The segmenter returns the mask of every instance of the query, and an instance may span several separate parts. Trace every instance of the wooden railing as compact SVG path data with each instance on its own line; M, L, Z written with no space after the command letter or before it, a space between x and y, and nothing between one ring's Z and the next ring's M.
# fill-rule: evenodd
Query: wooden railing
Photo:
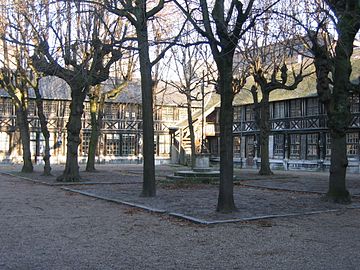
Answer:
M288 118L270 119L271 129L273 132L280 131L287 131L304 130L308 131L315 130L324 130L328 128L327 123L327 115L319 115L315 116L305 116ZM240 133L249 133L259 131L254 121L238 121L233 123L233 132L237 134ZM356 128L360 128L360 113L353 113L351 121L349 127L351 129Z

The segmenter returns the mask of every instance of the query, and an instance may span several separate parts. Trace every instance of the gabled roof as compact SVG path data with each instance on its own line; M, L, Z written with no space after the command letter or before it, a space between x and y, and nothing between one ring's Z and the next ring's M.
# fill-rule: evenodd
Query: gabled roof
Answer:
M71 93L70 88L64 80L54 76L48 76L40 79L40 92L43 98L49 100L71 100ZM154 102L156 105L183 106L186 102L186 96L178 92L175 88L160 82ZM139 80L134 80L129 82L127 86L113 99L108 99L107 102L120 103L126 103L141 104L142 100L141 93L141 85ZM102 84L102 91L105 92L112 90L116 85L115 79L109 79ZM0 89L0 97L9 97L8 93L4 89ZM30 98L35 98L34 90L30 88L29 95ZM200 102L194 102L193 106L199 106Z
M313 74L305 78L299 85L297 89L290 91L282 89L274 90L270 95L270 101L276 101L300 98L309 97L317 97L316 82L316 76L314 72ZM245 86L240 92L240 93L235 96L233 104L236 106L248 104L253 104L253 99L251 93L249 91L254 82L252 77L249 77ZM360 49L355 47L352 59L352 67L351 80L356 83L359 83L360 69ZM310 72L315 69L312 65L308 70L304 72L304 74Z

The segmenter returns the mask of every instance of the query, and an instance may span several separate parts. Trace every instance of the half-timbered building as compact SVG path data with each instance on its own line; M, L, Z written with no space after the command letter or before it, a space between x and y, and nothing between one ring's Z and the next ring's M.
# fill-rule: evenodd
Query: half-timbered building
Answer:
M271 167L283 169L327 169L330 164L330 138L327 126L327 117L325 109L319 100L316 93L315 77L312 76L303 81L295 91L276 90L271 94L270 111L271 131L269 143ZM133 81L116 98L106 100L96 158L98 163L142 162L142 132L141 93L139 82ZM154 152L157 163L170 162L188 164L190 152L190 137L186 106L186 97L167 86L154 95L155 101L154 115L155 147ZM41 90L44 101L44 111L48 119L48 127L50 131L51 163L64 163L66 155L66 124L69 116L70 90L64 81L54 77L42 79ZM237 166L257 168L261 160L259 154L259 131L254 120L254 107L250 92L244 89L234 98L234 125L233 129L234 147L234 161ZM193 103L193 123L195 131L196 152L207 151L215 163L219 159L219 96L213 92L202 102ZM17 130L14 105L4 90L0 90L0 162L22 162L19 134ZM352 116L347 135L347 151L350 171L360 172L360 94L353 94L350 101ZM44 139L41 133L34 97L30 90L28 108L32 156L35 162L41 162L44 149ZM91 130L90 105L87 99L82 120L81 141L79 149L79 162L86 162ZM354 56L353 77L356 82L360 72L360 54L358 49ZM114 85L110 82L103 85L104 91L111 89Z
M97 162L101 163L110 162L134 162L138 163L142 162L142 128L141 93L139 82L133 81L114 99L108 99L105 103L97 153ZM65 82L55 77L48 77L41 81L40 89L43 97L44 112L48 121L48 128L50 132L51 158L51 163L64 163L66 156L66 126L69 115L70 95L70 90ZM170 161L171 141L171 135L168 131L187 119L186 109L184 104L185 98L174 89L163 89L155 95L154 122L154 128L155 134L154 138L155 146L154 152L157 163ZM0 162L21 162L21 148L16 123L15 109L11 99L4 90L0 90ZM28 119L30 128L31 150L34 162L41 162L45 143L42 135L33 93L30 90L28 105ZM91 132L90 107L89 99L85 101L82 121L81 140L79 148L79 162L86 162ZM104 91L110 90L114 85L110 81L102 86ZM199 111L199 106L194 105L194 112Z

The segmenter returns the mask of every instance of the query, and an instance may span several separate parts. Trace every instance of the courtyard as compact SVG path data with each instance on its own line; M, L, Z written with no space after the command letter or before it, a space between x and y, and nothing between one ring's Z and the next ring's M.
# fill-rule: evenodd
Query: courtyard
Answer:
M141 198L142 165L99 165L97 173L85 173L81 167L82 182L74 184L57 183L54 178L61 173L61 167L53 166L53 177L41 176L41 167L36 167L33 174L20 174L18 166L2 165L0 179L0 226L1 232L0 269L341 269L357 269L360 262L357 253L360 246L359 222L360 196L359 174L348 174L348 187L354 199L351 205L337 205L324 202L320 199L327 187L327 173L295 171L276 171L272 177L259 176L255 170L235 169L236 180L234 190L235 202L239 211L232 214L220 214L215 212L217 197L217 183L181 182L167 181L166 176L183 167L165 165L157 166L156 174L158 185L156 198Z

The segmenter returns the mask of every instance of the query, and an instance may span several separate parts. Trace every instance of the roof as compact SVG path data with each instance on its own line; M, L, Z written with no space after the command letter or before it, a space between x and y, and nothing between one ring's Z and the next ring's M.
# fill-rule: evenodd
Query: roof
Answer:
M300 98L311 97L317 97L316 82L316 77L315 73L303 79L297 88L297 89L291 91L282 89L275 90L271 92L270 97L270 101L277 101ZM252 104L253 102L252 94L250 93L250 89L254 82L252 77L249 77L245 86L235 97L233 103L235 106L240 105ZM360 49L355 49L352 58L352 67L351 80L357 83L359 82L360 70ZM304 74L310 72L314 70L314 66L310 66L308 70L304 72Z
M54 76L48 76L40 79L40 92L43 98L49 100L71 100L71 93L70 88L64 80ZM186 97L168 84L160 83L155 98L155 104L159 105L180 106L186 104ZM141 104L142 99L141 94L141 84L139 80L133 80L113 99L108 99L107 102L120 103L126 103ZM102 84L102 91L105 92L112 90L116 86L115 79L109 79ZM9 97L8 93L4 89L0 89L0 97ZM30 88L29 95L30 98L35 98L34 90ZM194 102L193 106L199 106L200 102Z

